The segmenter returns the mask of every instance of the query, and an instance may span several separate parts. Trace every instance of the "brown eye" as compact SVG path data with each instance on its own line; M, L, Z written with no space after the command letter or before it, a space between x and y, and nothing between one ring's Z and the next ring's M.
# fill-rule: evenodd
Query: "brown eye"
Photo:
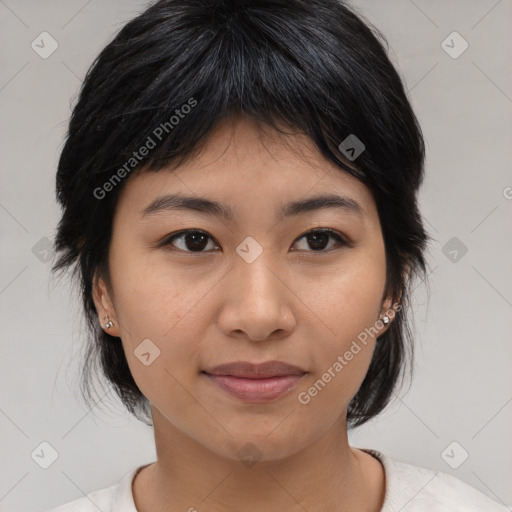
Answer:
M333 246L329 247L329 239L335 239L338 243L338 245L348 245L346 241L336 231L328 229L321 229L317 230L312 230L308 232L301 236L298 240L305 239L307 246L311 248L313 252L328 252ZM307 248L303 248L298 250L307 250ZM298 241L294 243L298 244ZM328 250L324 249L328 248Z
M161 245L166 247L170 246L182 252L197 253L207 252L218 247L214 242L213 238L205 232L200 230L185 230L174 234L166 238ZM301 236L293 245L300 245L299 241L303 239L307 242L297 249L292 249L292 251L318 252L330 252L331 249L335 249L336 245L341 246L349 245L347 241L336 231L329 229L316 229L308 232ZM336 242L333 248L332 239Z
M208 245L210 239L213 243L213 239L205 232L197 230L186 230L175 234L167 238L162 245L166 246L170 245L177 248L179 250L186 252L205 252L205 249ZM213 247L216 247L214 243Z

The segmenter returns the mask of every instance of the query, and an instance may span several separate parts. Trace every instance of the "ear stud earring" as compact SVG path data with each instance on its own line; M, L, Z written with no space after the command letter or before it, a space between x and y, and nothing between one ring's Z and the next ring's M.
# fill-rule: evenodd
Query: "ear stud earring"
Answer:
M390 320L388 316L386 315L385 314L382 318L383 323L386 325L390 322Z
M109 329L114 325L112 321L110 320L104 324L106 329L108 330ZM107 320L109 317L108 313L104 318L104 320Z

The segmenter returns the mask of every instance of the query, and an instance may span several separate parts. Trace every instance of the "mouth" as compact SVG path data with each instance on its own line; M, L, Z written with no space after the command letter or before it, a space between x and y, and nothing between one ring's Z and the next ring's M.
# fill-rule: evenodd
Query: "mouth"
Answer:
M269 361L258 364L241 361L224 364L200 372L220 390L246 403L263 403L273 401L284 396L294 389L308 372L298 367L279 361Z

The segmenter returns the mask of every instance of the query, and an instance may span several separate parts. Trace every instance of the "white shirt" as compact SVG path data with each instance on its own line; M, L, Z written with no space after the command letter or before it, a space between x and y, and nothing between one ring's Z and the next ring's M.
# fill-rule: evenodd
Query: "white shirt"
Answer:
M447 474L408 464L391 458L378 451L369 449L361 449L380 460L384 467L386 478L386 490L384 502L380 512L509 512L510 508L494 501L476 489L456 478ZM108 512L138 512L135 506L132 491L132 483L137 472L145 466L139 466L124 475L118 483L106 488L94 491L85 496L66 503L46 512Z

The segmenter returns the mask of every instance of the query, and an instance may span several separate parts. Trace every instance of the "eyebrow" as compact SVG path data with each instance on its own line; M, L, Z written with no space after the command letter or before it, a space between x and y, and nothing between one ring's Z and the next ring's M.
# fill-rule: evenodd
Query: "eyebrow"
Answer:
M215 216L223 217L227 220L233 221L235 216L233 210L226 205L206 198L194 196L186 196L178 194L171 194L158 197L145 207L141 215L141 219L159 212L178 210L187 210ZM366 212L360 204L352 198L333 194L329 194L307 198L289 202L281 206L281 210L280 214L281 218L294 216L309 212L327 209L340 209L364 219Z

